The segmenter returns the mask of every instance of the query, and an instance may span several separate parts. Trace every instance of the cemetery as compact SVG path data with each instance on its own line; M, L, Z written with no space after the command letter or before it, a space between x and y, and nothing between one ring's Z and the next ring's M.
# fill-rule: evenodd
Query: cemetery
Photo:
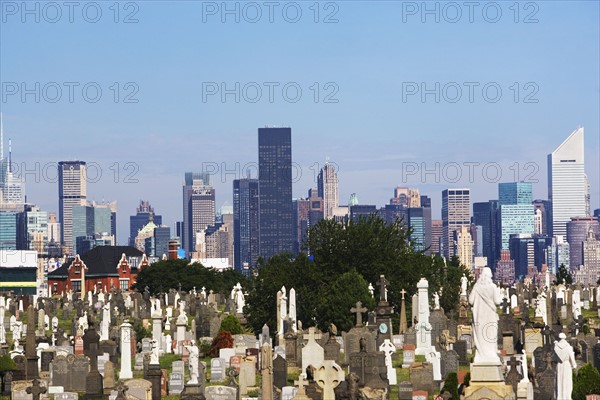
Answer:
M439 303L439 293L430 293L428 280L420 278L410 302L402 289L400 323L392 323L395 316L387 297L389 282L382 274L372 294L376 306L370 310L359 301L346 312L355 322L348 331L339 332L333 323L326 332L298 321L295 311L302 299L297 297L294 288L282 288L276 293L275 330L266 325L256 334L242 324L246 307L244 288L237 283L228 294L193 290L188 292L172 289L158 296L115 289L108 291L64 292L51 298L10 294L0 296L0 342L2 358L2 395L8 399L180 399L236 400L253 398L290 400L379 399L488 399L571 399L579 371L593 381L600 367L600 333L598 303L600 288L571 285L536 286L530 281L510 287L497 287L484 270L475 284L463 276L459 294L461 314L445 313Z

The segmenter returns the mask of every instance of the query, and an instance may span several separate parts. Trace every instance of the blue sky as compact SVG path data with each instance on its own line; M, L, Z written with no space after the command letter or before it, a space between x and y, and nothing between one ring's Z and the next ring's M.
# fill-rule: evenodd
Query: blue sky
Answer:
M22 3L1 0L0 75L5 138L13 138L13 161L35 171L26 175L28 200L47 210L57 211L57 184L53 182L52 164L60 160L81 159L101 167L103 174L88 186L88 198L118 200L118 240L124 243L128 234L128 220L140 198L148 199L169 225L181 218L181 187L184 171L218 167L214 180L218 206L231 201L232 179L243 174L243 166L257 162L257 128L268 125L292 127L293 159L299 173L294 185L294 197L305 196L308 188L315 185L316 171L328 158L339 166L340 201L344 204L354 191L362 204L386 204L397 185L416 186L433 199L434 216L439 216L442 189L449 187L471 187L473 202L497 198L497 183L525 178L534 179L534 196L547 198L546 156L580 125L586 128L586 169L591 183L592 208L599 208L599 70L599 2L478 2L469 22L469 9L462 3L426 3L429 9L439 8L439 20L423 11L423 3L394 1L276 2L271 23L266 2L226 2L229 9L239 8L239 23L233 14L223 14L223 2L179 1L117 2L119 13L116 17L114 2L78 3L69 22L69 10L62 5L60 17L48 3L27 2L29 8L39 7L39 23L33 14L23 14ZM233 90L239 82L239 103L231 93L221 98L221 85ZM21 98L22 84L33 91L39 81L39 103L33 93ZM439 164L439 173L407 175L413 168L434 170ZM256 23L248 22L259 8L262 14ZM62 97L54 103L56 86L61 87ZM92 102L97 87L103 91L97 102ZM69 101L68 84L74 87L73 102ZM91 23L98 8L102 13L97 23ZM256 86L262 89L262 96L256 101ZM298 22L292 23L298 9L302 12ZM422 99L421 88L433 90ZM220 92L211 96L207 90L216 87ZM269 85L274 88L272 103L269 99ZM125 24L126 15L138 22ZM293 102L297 87L303 93ZM462 179L454 179L459 165ZM458 8L462 17L452 22ZM498 167L503 175L494 180ZM81 90L87 84L87 99ZM469 87L475 88L470 102ZM137 103L125 102L127 95ZM338 22L324 23L325 17Z

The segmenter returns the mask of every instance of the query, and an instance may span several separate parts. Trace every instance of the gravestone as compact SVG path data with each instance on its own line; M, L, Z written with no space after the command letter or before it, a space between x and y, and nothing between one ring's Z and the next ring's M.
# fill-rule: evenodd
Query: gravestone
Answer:
M409 381L402 381L398 386L398 399L401 400L410 400L412 399L413 387L411 382Z
M128 398L130 396L136 399L141 400L146 400L151 398L152 389L152 385L150 381L143 379L132 379L125 382L128 388L127 393Z
M413 390L421 390L426 391L429 393L433 393L433 365L429 363L413 363L409 370L410 380L413 386Z
M320 333L317 333L315 327L310 327L308 335L304 335L304 339L308 339L307 343L301 351L302 355L302 370L305 371L310 364L315 368L319 367L323 363L324 359L324 349L315 341L321 338Z
M237 393L236 389L231 387L225 386L207 386L205 390L205 394L206 400L237 400Z
M458 374L459 366L459 357L458 353L454 350L449 350L441 353L441 367L442 379L446 379L449 373L453 372Z
M453 344L453 348L456 352L458 356L459 365L469 365L467 350L467 345L466 341L462 340L458 340Z
M350 362L349 369L350 373L355 373L359 378L359 386L361 387L368 386L374 389L382 389L387 388L387 368L385 358L385 354L382 352L368 352L363 350L357 353L350 354Z
M211 360L211 370L210 381L212 382L223 381L225 378L225 369L226 367L225 360L221 358L214 358L212 359Z
M282 389L287 385L287 362L284 358L277 354L273 361L273 382L275 387Z
M41 371L50 371L50 364L55 356L56 353L52 350L45 350L41 352L40 360L41 358Z
M177 372L173 372L170 374L169 385L169 394L172 395L178 395L183 391L184 385L184 374L182 373Z
M256 384L256 371L255 360L252 358L244 359L240 367L238 378L239 389L242 396L247 394L248 387L254 387Z
M409 368L411 364L415 362L415 345L413 344L404 344L403 349L403 357L402 368Z
M63 393L58 393L54 394L54 400L78 400L78 394L74 392L61 392Z

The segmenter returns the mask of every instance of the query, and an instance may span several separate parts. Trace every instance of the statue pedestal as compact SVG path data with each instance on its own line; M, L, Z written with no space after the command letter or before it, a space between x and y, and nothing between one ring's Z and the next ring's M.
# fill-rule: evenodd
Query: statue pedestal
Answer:
M480 363L478 364L471 364L470 369L471 377L470 386L465 389L463 400L492 399L515 400L516 396L511 386L505 384L502 372L502 365L498 363Z
M145 378L152 383L152 400L161 400L161 387L162 371L159 364L150 364L146 370Z
M183 391L181 392L180 399L185 400L183 399L192 400L190 399L199 400L205 400L206 398L203 392L200 384L186 384L184 387Z

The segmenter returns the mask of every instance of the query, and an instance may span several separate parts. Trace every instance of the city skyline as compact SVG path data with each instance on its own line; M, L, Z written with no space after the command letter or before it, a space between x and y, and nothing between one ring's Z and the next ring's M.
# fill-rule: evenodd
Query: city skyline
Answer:
M222 200L221 204L218 200L214 200L214 210L220 210L222 206L231 206L233 203L233 195L232 186L234 178L238 176L237 174L253 176L258 174L258 163L254 162L248 162L242 167L238 166L238 171L228 171L226 166L222 166L224 171L219 170L221 166L216 166L212 163L208 164L203 164L207 170L203 172L186 172L183 182L185 191L185 186L191 187L192 180L198 178L203 178L211 181L210 189L214 198ZM429 191L422 191L432 199L432 219L442 219L442 208L443 204L442 197L442 191L449 189L457 189L459 185L455 184L450 184L444 185L442 183L434 185L410 185L411 188L417 189L417 194L421 187L438 187L443 188L436 194ZM135 214L135 208L131 210L122 209L121 201L115 200L119 205L119 210L122 212L117 213L117 235L118 239L116 243L120 245L125 245L129 243L130 228L128 224L129 217ZM339 165L333 160L326 159L322 166L317 163L309 166L309 171L314 172L315 182L311 187L317 188L319 175L323 167L335 169ZM165 215L172 215L166 221L165 225L170 227L175 235L177 222L182 221L181 209L178 216L177 210L173 210L172 204L166 208ZM27 204L32 204L48 212L56 212L60 216L60 172L56 172L59 182L59 199L57 208L46 208L41 204L48 203L47 199L41 202L36 201L29 196L26 190ZM85 184L85 193L93 189L99 183L95 181L99 175L104 174L99 170L100 166L96 163L92 162L94 170L91 174L96 176L84 180ZM84 165L84 170L89 162L77 160L78 161L61 161L48 164L43 171L49 176L52 175L52 168L57 168L62 162L64 165L75 164ZM530 192L538 194L532 195L533 199L547 201L543 194L543 190L540 186L540 182L532 184L529 182L523 182L527 185L531 186L533 190ZM485 182L496 187L496 194L485 201L498 200L499 196L498 191L498 185L518 183L514 181L498 182ZM360 201L361 205L385 206L388 203L384 197L374 202L368 202ZM214 188L219 186L218 184L213 187L212 183L215 179L218 183L227 184L230 190L225 189L225 193L220 193ZM473 192L469 187L465 187L471 191L470 203L472 208L474 203L478 203L477 199L481 197L481 193ZM409 189L409 184L401 186L396 186L388 188L389 193L393 195L399 189ZM297 174L302 171L302 167L292 160L292 174ZM292 175L292 184L293 192L300 190L298 186L301 181ZM84 200L77 199L84 202L80 205L90 204L96 200L90 201L95 197L87 196ZM565 138L562 142L566 142L576 133L583 130L583 128L578 128ZM345 186L343 175L340 179L335 170L334 170L340 187ZM41 184L43 182L27 185L27 178L22 185L27 188ZM16 165L18 170L23 164L15 160L13 155L13 160L12 165ZM151 198L146 194L149 192L140 192L139 198ZM306 194L301 192L299 196L293 196L293 199L305 198ZM348 205L344 202L344 198L339 197L339 206ZM592 200L591 205L590 214L593 214L594 210L600 207L595 207ZM103 203L109 197L102 195L96 198L101 198ZM28 175L31 177L33 171L25 171L26 179ZM470 168L474 168L466 162L465 172ZM593 192L597 185L590 184L591 191ZM440 207L436 208L434 204L439 201ZM424 174L432 174L432 171L425 171ZM182 237L182 244L187 240ZM549 160L552 153L547 156ZM136 204L141 200L137 199ZM443 171L439 173L443 176ZM221 177L221 182L217 181ZM304 188L304 192L309 188ZM213 221L211 216L210 221L209 222ZM61 220L61 226L64 224ZM60 233L64 235L63 230ZM512 165L507 168L512 168ZM230 178L233 181L229 182ZM133 199L126 199L130 201ZM543 171L539 171L541 174ZM550 220L550 226L552 225Z
M479 12L472 24L464 8L462 20L454 23L429 15L423 23L420 15L403 15L402 2L339 2L334 24L322 22L332 11L320 9L319 23L313 23L314 12L305 5L302 21L296 24L282 20L280 12L273 24L266 20L267 9L259 23L237 22L230 15L224 24L219 15L203 17L201 2L178 2L168 9L155 2L141 2L135 24L113 23L111 10L103 8L103 20L95 25L82 20L36 23L30 18L23 23L19 15L11 16L0 26L2 41L0 56L4 99L0 99L5 139L13 138L13 158L30 170L63 160L85 160L103 168L98 183L88 185L88 198L119 201L119 242L125 244L127 219L141 197L149 199L170 227L179 219L182 173L219 165L219 175L214 184L217 208L231 200L233 175L221 179L223 164L229 171L257 161L255 128L270 125L293 127L294 162L302 167L302 177L293 186L293 197L304 197L327 158L338 166L340 202L346 203L352 192L365 204L383 204L396 186L417 187L432 198L433 218L439 218L442 190L449 187L470 187L473 202L494 199L498 182L486 182L482 174L483 163L500 163L503 183L527 177L540 180L534 187L533 198L547 199L546 157L578 126L586 126L586 168L591 186L592 209L599 208L599 56L598 2L570 2L567 8L556 2L540 2L534 21L524 22L527 11L522 9L515 24L513 11L503 4L502 20L495 24L484 20ZM21 100L20 82L32 89L36 82L79 82L72 104L64 84L62 100L50 104L42 94L38 104L32 94ZM222 100L220 94L203 98L202 88L212 81L234 89L236 83L259 82L264 99L252 104L248 95L236 103L233 94ZM402 87L412 82L430 89L449 82L458 82L464 96L454 104L448 96L426 95L424 103L418 94L403 99ZM55 191L55 183L46 183L40 171L38 182L30 174L26 187L28 199L46 210L56 210L56 202L47 195ZM455 183L446 178L405 174L411 168L432 169L437 161L442 166L454 161L461 166L463 179ZM88 82L98 82L104 97L94 104L81 98L81 88ZM304 95L296 104L282 99L281 90L287 82L298 82ZM482 98L480 89L490 81L502 87L502 99L494 104ZM465 82L478 82L477 95L470 103ZM263 82L279 82L273 103ZM479 162L471 183L464 162ZM178 21L176 30L163 30L165 20ZM12 82L19 84L19 94L8 95ZM137 88L136 103L123 102ZM119 102L114 103L115 82L119 83ZM339 101L324 103L327 94ZM38 63L40 54L51 63ZM528 95L538 102L523 102ZM124 88L129 81L138 86Z

